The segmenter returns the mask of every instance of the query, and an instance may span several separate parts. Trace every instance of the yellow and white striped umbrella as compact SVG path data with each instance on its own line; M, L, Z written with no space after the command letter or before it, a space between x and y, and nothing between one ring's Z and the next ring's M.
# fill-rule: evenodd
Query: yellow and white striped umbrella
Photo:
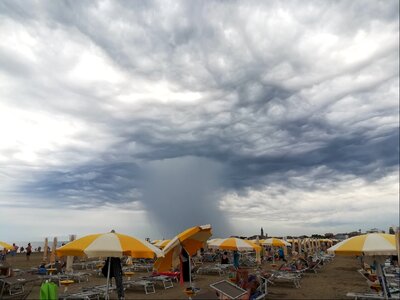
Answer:
M270 238L268 239L262 240L259 242L263 245L268 245L272 246L277 247L291 246L291 244L281 239L274 238Z
M155 246L161 249L165 248L165 246L172 240L159 240L154 243L152 244Z
M0 241L0 251L3 251L5 249L12 250L13 248L13 246L7 243L3 242Z
M334 241L331 239L323 238L318 240L321 242L331 243Z
M155 262L154 267L160 272L169 271L173 268L176 268L180 263L179 256L183 247L190 256L193 256L198 250L202 248L204 244L209 238L212 234L211 230L211 225L202 225L193 227L186 230L176 236L167 244L163 250L165 256L159 259Z
M209 248L217 248L223 250L227 250L248 251L260 251L261 247L249 240L245 240L237 238L228 238L224 239L217 239L213 241L207 243Z
M396 255L395 235L389 234L375 233L371 233L353 237L345 240L331 247L327 251L330 253L334 253L340 255L364 255L368 256L379 255Z
M137 258L147 258L162 257L163 255L161 250L144 240L139 239L126 235L113 232L108 233L88 235L73 241L61 247L56 250L57 256L78 256L99 257L114 257L131 256Z

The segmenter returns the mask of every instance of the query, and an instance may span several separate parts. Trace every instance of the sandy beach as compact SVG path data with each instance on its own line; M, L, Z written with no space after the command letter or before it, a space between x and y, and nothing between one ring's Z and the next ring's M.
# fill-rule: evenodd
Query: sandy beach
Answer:
M280 283L268 286L268 294L267 299L347 299L346 292L367 292L368 288L364 280L357 271L360 267L359 263L356 258L336 256L333 261L325 265L315 273L306 273L300 281L301 287L296 289L291 283ZM187 297L183 292L184 287L174 282L174 287L169 289L165 289L160 285L156 285L156 293L147 295L144 292L142 288L128 289L125 294L126 299L187 299ZM227 278L227 275L196 275L194 282L196 287L200 288L200 293L194 298L199 299L217 299L215 292L209 285L213 283ZM24 254L19 254L13 259L8 259L15 269L26 270L39 265L42 259L42 253L33 253L29 262ZM79 283L75 283L69 286L68 292L78 291L83 287L105 284L107 279L96 274L96 271L89 270L90 275L88 282ZM27 285L27 291L26 295L27 299L38 299L39 295L39 283ZM133 278L147 275L151 273L140 272L136 272ZM271 269L270 263L264 263L262 267L265 271ZM111 293L111 299L117 299L116 293ZM61 294L64 288L60 286L59 293ZM250 274L256 269L249 269Z

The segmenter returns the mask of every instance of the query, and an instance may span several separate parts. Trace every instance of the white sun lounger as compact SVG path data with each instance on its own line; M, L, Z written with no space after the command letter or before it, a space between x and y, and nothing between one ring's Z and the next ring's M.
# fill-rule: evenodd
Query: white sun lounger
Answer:
M134 264L128 268L131 269L136 272L144 271L147 272L151 272L153 269L153 265L149 264Z
M217 282L210 285L210 287L214 289L219 293L220 293L229 299L238 299L240 298L247 293L247 291L232 283L226 280L222 280L222 281Z
M224 274L224 270L219 266L213 265L206 265L199 267L199 269L197 270L197 274L211 274L211 273L220 275L220 276Z
M74 299L83 300L90 300L95 299L99 300L101 295L104 293L101 293L103 292L91 290L93 291L84 291L75 293L67 294L63 294L59 295L59 299L62 300Z
M143 287L146 294L151 294L155 293L155 287L153 282L148 280L140 279L138 280L134 280L124 281L123 283L124 287L128 288L135 287Z
M346 294L347 297L351 297L355 299L355 300L360 299L386 299L383 295L382 293L358 293L350 292ZM392 293L390 299L400 299L400 293Z
M141 277L140 279L146 280L154 282L159 282L163 284L164 289L166 289L174 287L172 280L172 278L168 276L164 275L157 275L153 276Z
M269 277L269 281L273 284L280 282L290 282L294 284L295 288L300 288L300 282L301 276L298 274L296 274L288 272L274 272L270 278Z

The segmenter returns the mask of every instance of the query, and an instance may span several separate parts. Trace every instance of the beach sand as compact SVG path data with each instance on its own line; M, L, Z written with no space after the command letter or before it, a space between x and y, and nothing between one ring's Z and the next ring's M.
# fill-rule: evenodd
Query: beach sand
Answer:
M355 257L342 257L338 256L331 262L326 265L316 273L306 273L301 280L301 288L295 289L292 284L280 283L276 285L269 285L267 299L347 299L346 292L364 292L368 291L365 281L357 271L360 267L359 263ZM183 292L184 287L174 283L174 288L165 290L162 286L156 285L156 294L145 295L143 289L127 290L125 294L126 299L187 299L187 297ZM215 291L209 287L210 284L227 278L227 276L209 275L197 275L194 281L196 287L200 288L200 293L194 298L199 299L217 299L215 295ZM17 254L13 261L8 257L8 262L12 263L13 268L24 269L28 269L32 267L36 267L41 263L43 253L32 253L30 261L27 262L25 254ZM106 278L97 276L93 271L93 275L89 277L89 282L72 284L68 289L68 292L78 291L83 286L92 286L106 283ZM29 294L27 299L37 299L39 296L39 285L34 286L28 286ZM135 276L137 277L146 275L147 273L136 272ZM116 293L111 293L111 299L116 299ZM271 265L267 264L262 267L269 269ZM60 287L60 294L64 288Z

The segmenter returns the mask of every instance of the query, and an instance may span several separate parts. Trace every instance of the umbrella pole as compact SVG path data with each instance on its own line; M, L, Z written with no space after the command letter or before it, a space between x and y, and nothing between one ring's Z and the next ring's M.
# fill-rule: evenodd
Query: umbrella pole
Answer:
M191 257L188 251L187 252L185 248L186 253L188 254L189 264L189 282L190 286L189 284L190 288L192 286L191 277L192 279L191 274Z
M384 298L385 299L391 298L390 292L386 282L386 280L383 268L381 262L382 264L382 261L383 257L379 256L374 257L374 263L376 267L376 271L380 285L381 285Z
M382 288L384 294L384 298L387 299L390 297L391 297L389 289L387 286L386 279L384 273L384 271L380 262L377 264L379 265L379 269L381 273L379 277L379 278Z
M108 264L107 277L106 292L105 299L108 300L109 298L109 287L110 273L111 257L108 257Z
M275 251L274 246L271 245L272 255L272 263L275 264Z

